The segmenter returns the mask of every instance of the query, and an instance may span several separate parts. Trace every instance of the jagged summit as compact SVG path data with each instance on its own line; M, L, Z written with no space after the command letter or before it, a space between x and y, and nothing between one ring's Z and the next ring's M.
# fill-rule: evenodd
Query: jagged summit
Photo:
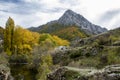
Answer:
M66 10L64 14L71 15L78 14L73 11L69 9L67 10Z
M59 18L58 22L66 25L67 24L76 24L74 23L78 24L76 23L82 21L80 20L81 18L86 19L84 17L78 14L71 10L67 10L67 12L66 10L62 17Z

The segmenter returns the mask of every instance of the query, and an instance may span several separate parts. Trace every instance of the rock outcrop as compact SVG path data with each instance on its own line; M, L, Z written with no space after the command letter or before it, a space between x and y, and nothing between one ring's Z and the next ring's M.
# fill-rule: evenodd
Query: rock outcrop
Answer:
M12 76L11 75L10 69L8 61L5 56L7 55L3 55L6 53L2 54L1 52L0 57L0 80L14 80Z
M9 79L10 75L10 68L5 65L1 64L0 67L0 80L11 80Z
M99 70L95 69L82 69L74 68L66 67L62 67L53 72L49 74L48 73L47 80L120 80L120 64L117 65L111 65L107 66L104 68Z
M63 77L66 71L68 71L68 69L63 67L60 68L54 72L50 74L47 76L48 80L65 80L65 78Z

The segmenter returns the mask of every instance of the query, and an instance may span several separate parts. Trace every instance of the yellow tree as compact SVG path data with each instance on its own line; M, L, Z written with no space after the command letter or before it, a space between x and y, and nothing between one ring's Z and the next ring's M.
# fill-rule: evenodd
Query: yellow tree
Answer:
M59 37L54 35L53 38L53 39L57 46L68 46L69 44L70 43L66 40L64 40L60 38Z
M21 28L23 27L17 26L15 30L15 36L14 34L15 41L15 45L14 45L16 53L27 53L31 51L33 46L38 44L39 36L39 34L34 32L30 32L29 30L25 29Z
M66 40L64 40L54 35L53 36L49 34L41 34L40 36L39 43L42 44L47 45L49 42L49 46L48 44L49 47L51 43L51 46L55 47L58 46L68 46L69 44L70 43Z
M14 36L13 38L14 34L14 29L15 25L13 20L10 16L8 20L7 20L4 32L4 50L8 53L10 54L13 53L14 49L13 47L14 45Z

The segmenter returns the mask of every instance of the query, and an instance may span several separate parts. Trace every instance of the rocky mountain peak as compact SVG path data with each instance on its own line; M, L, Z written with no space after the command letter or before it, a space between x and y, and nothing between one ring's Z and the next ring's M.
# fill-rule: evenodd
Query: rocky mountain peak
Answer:
M77 16L78 14L72 11L72 10L67 10L67 11L66 10L62 17L59 18L59 20L58 21L61 24L69 25L70 23L71 25L75 23L77 19L76 18L77 18ZM76 20L75 19L76 19Z
M49 26L48 27L47 29L53 30L53 26L52 28L51 25L58 24L64 26L76 26L80 29L87 33L88 34L97 34L107 31L107 29L105 28L99 27L101 26L95 25L93 24L84 17L81 15L69 9L67 10L66 10L64 14L57 20L49 22L48 23L43 26L44 25L42 25L37 28L32 29L34 28L30 28L30 30L35 31L42 30L43 29L45 25Z
M80 27L80 28L85 30L96 34L101 33L107 31L107 29L101 27L93 24L81 15L76 13L75 12L71 10L67 10L67 12L66 10L62 17L59 18L58 21L59 24L68 25L75 25L79 27Z

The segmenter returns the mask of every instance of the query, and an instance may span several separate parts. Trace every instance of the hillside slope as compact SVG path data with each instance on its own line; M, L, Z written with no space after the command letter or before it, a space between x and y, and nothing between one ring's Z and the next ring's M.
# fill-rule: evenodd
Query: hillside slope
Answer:
M120 43L120 27L115 29L114 29L104 33L100 34L90 37L82 39L80 39L76 41L73 42L73 45L77 47L78 46L88 45L95 44L107 46L111 46L118 45L119 47Z
M61 64L59 65L64 66L79 67L77 68L82 67L91 67L102 68L107 65L120 64L120 34L119 36L120 32L120 28L118 28L113 30L112 30L102 34L97 35L87 38L82 39L75 41L73 41L73 43L69 49L64 51L59 51L54 54L53 57L54 64Z

